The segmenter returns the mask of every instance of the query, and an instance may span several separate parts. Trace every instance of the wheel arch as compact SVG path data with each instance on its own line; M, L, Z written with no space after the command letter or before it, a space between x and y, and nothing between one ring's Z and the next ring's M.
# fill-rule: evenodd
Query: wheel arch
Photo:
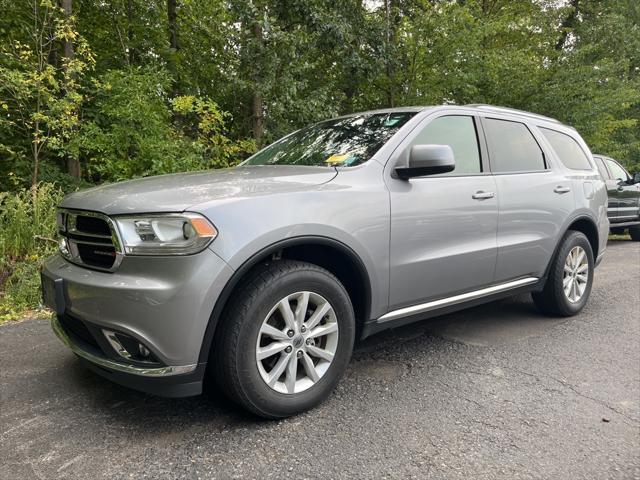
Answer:
M593 252L594 262L597 257L600 250L599 243L600 243L598 230L596 222L593 218L585 214L574 217L568 221L568 225L564 229L559 237L551 257L545 270L544 280L548 277L549 272L557 255L562 240L566 235L569 230L578 231L584 234L587 238L591 246ZM540 282L543 284L546 282Z
M330 271L343 283L352 301L358 331L369 318L371 309L371 282L368 272L364 263L354 250L342 242L328 237L318 236L300 236L286 239L276 242L260 250L244 262L233 274L218 297L211 313L205 332L198 359L199 363L207 362L220 319L231 295L242 279L256 266L274 257L279 258L286 258L310 262L320 266Z

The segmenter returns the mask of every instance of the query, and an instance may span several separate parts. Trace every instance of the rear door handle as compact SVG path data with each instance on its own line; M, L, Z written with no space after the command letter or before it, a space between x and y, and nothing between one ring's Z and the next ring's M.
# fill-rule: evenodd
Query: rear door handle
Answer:
M570 192L572 190L568 187L562 186L558 185L560 186L556 186L554 190L555 193L562 194Z
M477 200L481 200L494 198L495 194L496 193L492 192L478 191L472 195L472 198Z

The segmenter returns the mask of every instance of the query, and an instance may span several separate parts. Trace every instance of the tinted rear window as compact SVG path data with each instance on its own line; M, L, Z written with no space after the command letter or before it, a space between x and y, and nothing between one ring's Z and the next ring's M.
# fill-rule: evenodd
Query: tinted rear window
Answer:
M535 139L525 124L517 122L487 118L484 123L490 154L491 169L495 172L514 172L541 171L546 169L543 153Z
M540 127L541 131L553 148L562 163L568 168L576 170L591 170L592 168L587 156L575 139L568 135L554 130Z

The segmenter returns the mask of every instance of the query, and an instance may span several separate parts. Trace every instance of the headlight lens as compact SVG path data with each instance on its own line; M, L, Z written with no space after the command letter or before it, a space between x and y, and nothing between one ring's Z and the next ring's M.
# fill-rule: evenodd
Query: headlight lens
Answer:
M193 213L184 213L182 214L166 214L135 216L117 217L113 219L117 225L121 235L125 254L132 255L184 255L196 253L204 249L217 235L217 230L206 218L201 215Z

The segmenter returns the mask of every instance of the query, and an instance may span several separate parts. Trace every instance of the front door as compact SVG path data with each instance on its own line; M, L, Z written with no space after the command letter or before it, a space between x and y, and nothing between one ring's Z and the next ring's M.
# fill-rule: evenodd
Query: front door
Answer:
M392 160L392 165L404 164L413 145L431 144L450 145L453 150L456 164L455 170L449 173L402 180L391 178L387 180L391 203L390 273L390 310L474 290L492 283L496 259L497 205L495 181L484 164L478 139L476 119L468 115L447 115L427 118L406 140L399 148L400 154Z

